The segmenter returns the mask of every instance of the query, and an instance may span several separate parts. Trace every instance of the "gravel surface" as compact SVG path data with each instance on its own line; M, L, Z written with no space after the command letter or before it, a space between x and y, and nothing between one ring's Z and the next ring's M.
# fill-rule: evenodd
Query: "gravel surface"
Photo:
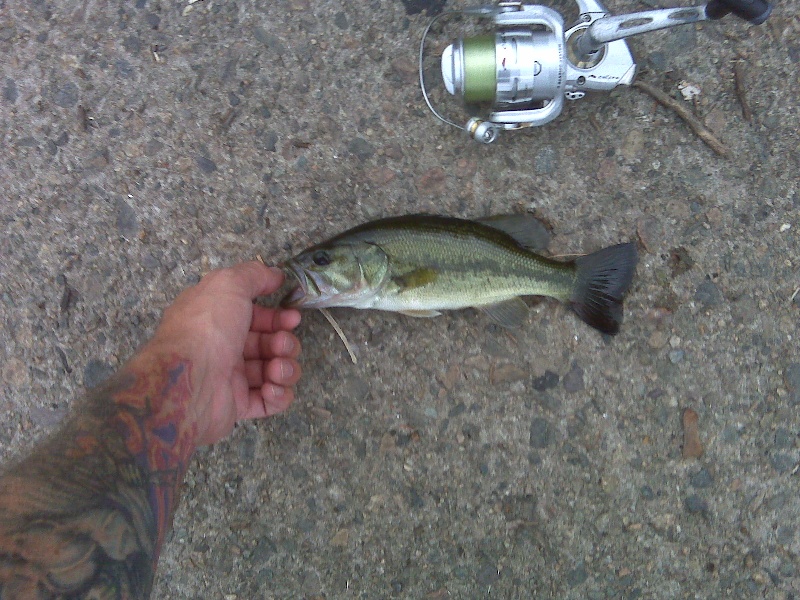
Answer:
M640 66L639 77L683 102L678 86L683 80L701 89L693 110L729 149L730 158L718 157L677 116L637 89L626 88L568 103L561 117L546 127L503 135L493 146L481 146L433 119L418 90L416 64L421 31L444 0L374 0L369 2L131 1L0 0L0 459L11 459L53 428L84 389L105 379L147 338L170 299L208 270L259 255L274 263L320 239L371 218L411 212L433 212L467 217L530 210L549 225L551 255L582 253L630 239L640 244L640 262L620 335L606 340L553 301L534 302L527 325L510 335L471 309L429 320L373 312L333 311L359 356L355 366L321 314L308 313L301 328L305 373L294 408L280 418L240 425L230 440L199 452L187 477L185 495L161 563L155 598L788 598L800 597L800 357L797 343L800 312L800 117L797 100L800 41L799 0L778 3L768 23L754 28L733 18L635 38L630 44ZM460 33L457 20L430 42L432 52ZM609 7L619 14L653 5L620 0ZM441 109L465 119L457 101ZM559 4L572 20L574 6Z

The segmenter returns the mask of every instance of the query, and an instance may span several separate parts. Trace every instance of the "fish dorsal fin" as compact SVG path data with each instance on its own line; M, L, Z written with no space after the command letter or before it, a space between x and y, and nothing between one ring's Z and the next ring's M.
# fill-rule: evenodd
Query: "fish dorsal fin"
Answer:
M531 250L539 251L546 249L549 243L550 235L547 229L541 221L532 215L526 214L513 214L499 215L478 219L477 222L501 231L509 235L520 245Z
M421 318L426 318L439 316L441 313L435 310L406 310L402 311L397 311L406 316Z
M528 313L528 307L524 301L518 297L494 304L476 307L485 313L495 322L504 328L513 329L519 328L523 324L527 317Z

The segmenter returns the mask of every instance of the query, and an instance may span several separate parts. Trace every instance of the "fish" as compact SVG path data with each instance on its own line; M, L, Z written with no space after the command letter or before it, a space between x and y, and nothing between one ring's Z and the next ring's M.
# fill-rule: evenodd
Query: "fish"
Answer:
M638 258L635 243L620 243L568 261L559 261L534 253L537 221L532 215L500 215L474 220L438 215L414 214L380 219L357 226L305 250L282 264L294 285L281 302L283 307L306 308L345 307L391 311L417 317L434 317L445 311L471 307L481 310L501 326L512 329L521 326L530 311L522 296L547 296L565 303L588 325L608 335L618 334L623 318L623 298L632 283Z

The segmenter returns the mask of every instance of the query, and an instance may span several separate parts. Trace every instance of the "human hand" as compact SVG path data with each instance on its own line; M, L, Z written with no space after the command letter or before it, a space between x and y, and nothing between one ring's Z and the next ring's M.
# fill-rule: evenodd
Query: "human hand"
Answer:
M300 352L300 342L290 331L300 323L300 313L295 309L265 308L252 303L257 296L273 293L283 284L284 276L281 270L253 261L209 273L195 286L184 291L166 310L150 346L180 354L191 363L192 409L197 425L198 445L213 443L228 435L237 420L270 416L287 409L294 398L293 387L300 377L301 369L296 359Z

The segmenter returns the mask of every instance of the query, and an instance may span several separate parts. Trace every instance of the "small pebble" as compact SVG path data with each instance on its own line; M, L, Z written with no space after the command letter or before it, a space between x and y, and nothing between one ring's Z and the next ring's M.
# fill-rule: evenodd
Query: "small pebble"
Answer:
M128 61L124 59L119 59L114 62L116 70L118 76L124 78L129 78L133 77L134 73L134 68L132 64Z
M789 545L787 544L791 544L795 537L797 532L797 527L793 525L782 525L777 528L776 533L776 538L779 543Z
M204 173L208 174L212 173L217 170L217 166L215 162L208 158L203 156L198 155L195 157L195 161L200 170Z
M111 376L114 372L113 366L99 359L91 359L84 368L83 381L84 386L88 389L94 388L98 386Z
M671 269L671 274L673 278L683 274L692 269L695 263L694 259L690 256L688 251L683 246L671 249L669 262Z
M546 370L543 376L534 378L531 384L534 390L542 392L554 388L558 385L559 379L558 374L550 370Z
M55 104L63 108L71 108L77 104L79 97L79 90L76 84L69 82L54 91L53 100Z
M693 495L686 498L684 502L684 506L687 511L692 514L699 514L706 515L709 509L707 501L697 495Z
M582 368L576 364L573 364L572 369L564 375L563 384L565 391L569 393L574 393L584 389L584 382L583 378L584 372Z
M682 417L683 431L683 442L682 455L684 459L695 458L700 458L703 454L704 449L700 440L698 427L699 417L698 413L690 407L683 411Z
M33 406L30 410L29 415L32 422L38 426L48 428L52 428L61 422L67 414L66 408L57 408L53 410L40 406Z
M366 177L373 185L380 186L386 185L395 179L396 175L392 169L385 167L377 167L366 172Z
M797 436L784 427L779 427L775 433L775 448L785 450L790 449L794 446Z
M711 281L706 281L699 285L695 293L695 300L706 307L714 306L720 303L722 299L722 295L716 285Z
M448 418L456 417L466 412L466 405L462 402L461 402L455 406L449 411Z
M420 193L423 193L431 195L437 195L443 193L445 189L447 178L445 171L440 167L435 167L428 170L419 177L417 187Z
M495 564L487 560L479 569L475 577L477 583L484 588L490 587L498 581L500 575Z
M684 358L685 354L683 350L679 349L669 351L669 360L674 364L680 363Z
M5 83L2 90L2 96L5 101L12 104L16 102L19 96L18 89L15 80L9 78L5 78Z
M278 140L278 136L275 132L269 131L257 136L259 147L265 151L272 152L276 152ZM262 114L263 117L263 111Z
M338 12L334 19L334 23L338 28L343 29L348 29L348 21L345 12Z
M344 380L342 384L341 391L342 395L348 398L348 400L357 403L365 401L368 397L370 393L370 386L368 382L358 377L351 377Z
M349 541L350 533L350 529L341 529L335 534L331 540L330 544L335 547L347 547Z
M116 208L117 212L116 221L117 229L124 237L129 238L135 237L139 232L140 229L136 212L125 200L118 199L116 203Z
M792 455L785 453L776 453L770 457L770 463L774 470L782 474L791 471L795 466L797 462Z
M375 151L374 145L361 137L357 137L348 144L348 151L357 157L362 162L367 160L374 155Z
M701 489L707 488L713 485L714 481L713 477L709 471L705 468L704 468L690 476L690 486Z
M637 233L640 241L644 247L648 252L653 253L657 251L659 242L663 239L663 232L659 220L653 217L643 217L637 221Z
M578 565L578 566L567 573L567 583L570 587L574 587L579 585L585 582L588 578L588 573L583 563Z
M499 365L490 371L490 380L492 384L506 383L523 380L528 377L528 371L512 364Z
M543 418L538 417L533 419L530 429L530 447L542 449L547 447L554 443L556 436L555 428L550 422Z
M157 155L160 151L164 149L164 144L156 139L150 139L145 145L144 152L146 156L151 157Z
M784 372L784 382L787 388L792 394L792 404L800 404L800 363L796 362L791 362L786 368ZM794 299L796 300L800 298L800 294Z
M392 70L398 75L400 79L406 83L413 83L417 81L418 73L418 64L406 57L399 57L391 62Z
M666 345L668 341L667 334L660 330L654 330L648 339L648 344L651 348L656 349L662 348Z
M534 170L540 174L550 174L555 172L558 167L558 154L554 147L548 145L539 149L534 159Z
M125 50L132 54L137 54L141 49L141 42L139 38L133 35L126 38L122 43Z

